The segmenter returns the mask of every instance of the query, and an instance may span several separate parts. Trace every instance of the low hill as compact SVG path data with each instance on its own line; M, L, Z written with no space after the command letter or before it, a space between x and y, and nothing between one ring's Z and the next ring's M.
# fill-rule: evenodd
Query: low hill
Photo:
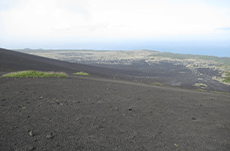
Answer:
M98 75L102 76L102 71L108 70L109 69L100 68L93 66L75 63L72 63L64 61L42 57L37 56L10 50L2 49L0 47L0 75L10 72L20 71L27 70L51 71L58 72L65 72L69 74L71 76L72 73L77 72L84 71L88 72L93 75Z

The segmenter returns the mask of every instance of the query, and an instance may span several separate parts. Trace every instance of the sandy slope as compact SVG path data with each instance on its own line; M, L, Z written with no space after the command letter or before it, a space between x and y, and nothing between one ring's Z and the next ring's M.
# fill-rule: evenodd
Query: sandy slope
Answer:
M230 112L230 96L211 93L205 93L181 89L146 85L134 83L126 81L121 81L99 78L99 73L97 76L85 77L72 76L68 78L25 78L21 79L17 78L0 78L0 108L1 112L0 117L0 150L65 150L158 150L230 150L230 120L229 116ZM85 68L79 64L70 68L64 65L68 63L53 60L49 62L44 62L43 58L35 59L13 52L1 50L0 57L0 63L1 73L8 72L8 69L20 70L35 69L32 62L41 63L36 65L36 70L48 70L52 69L56 71L63 70L68 73ZM94 67L87 66L86 70L93 71ZM20 59L24 56L26 61L20 64ZM4 57L9 57L8 61L2 61Z
M149 84L159 83L175 87L179 87L189 89L201 89L205 91L211 91L226 92L230 93L230 84L223 82L226 72L229 68L228 63L230 58L224 57L220 58L212 56L186 55L178 54L162 53L154 51L145 50L125 51L102 51L70 50L17 50L22 52L44 57L66 61L75 63L79 63L101 67L97 69L102 70L101 66L102 67L107 70L100 72L102 73L109 73L111 77L133 81L137 81Z

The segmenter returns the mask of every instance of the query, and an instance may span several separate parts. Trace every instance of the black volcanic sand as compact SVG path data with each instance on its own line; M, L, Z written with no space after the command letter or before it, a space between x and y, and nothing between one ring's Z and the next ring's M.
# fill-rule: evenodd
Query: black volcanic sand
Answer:
M92 63L92 65L99 67L104 67L112 69L115 69L109 74L113 75L116 79L120 79L139 82L149 84L160 83L165 85L170 86L189 89L203 89L207 91L212 91L225 92L230 93L230 86L223 84L218 81L212 79L212 77L222 77L218 70L214 70L209 68L205 68L189 69L185 66L180 64L180 62L172 61L161 61L157 63L151 64L150 65L144 60L136 60L130 65L122 65L120 64L116 65L100 64L96 64ZM207 85L207 88L193 86L197 83L201 83Z
M135 151L146 150L150 151L155 150L162 150L166 151L179 150L211 150L226 151L230 150L230 96L228 95L194 91L182 89L156 86L102 78L98 75L87 77L79 76L71 76L67 78L0 78L0 108L1 112L0 117L0 150L4 151L13 150L21 151L28 150L48 151L67 150L91 150L95 151L110 150L126 150ZM16 70L38 69L41 70L44 66L46 70L58 71L62 69L69 73L76 70L81 70L85 68L79 64L74 65L70 68L65 66L66 62L55 61L50 59L50 63L37 64L35 69L31 64L33 59L24 54L20 54L10 51L1 50L0 57L1 74L6 73L5 67ZM29 62L15 65L14 62L22 56ZM8 61L2 61L5 56L9 56ZM35 57L34 61L39 63L39 59ZM87 69L93 71L88 65ZM12 54L12 60L9 58Z

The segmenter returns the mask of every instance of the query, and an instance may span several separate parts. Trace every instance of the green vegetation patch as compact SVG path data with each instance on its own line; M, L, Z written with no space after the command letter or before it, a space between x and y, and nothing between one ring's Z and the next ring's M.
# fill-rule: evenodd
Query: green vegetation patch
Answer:
M7 74L2 76L3 77L7 77L22 78L31 78L46 77L57 77L66 78L67 76L67 74L63 73L47 72L43 72L30 70L28 71L24 71L12 73Z
M230 94L226 92L225 92L221 92L221 94Z
M230 83L230 72L227 72L226 74L226 78L225 76L223 82Z
M155 83L154 84L154 85L163 86L163 84L157 82Z
M227 71L226 76L230 76L230 72L228 72Z
M79 75L89 76L89 74L84 72L83 72L76 72L78 73L74 73L72 74Z
M224 77L225 79L224 78L223 82L230 83L230 77Z

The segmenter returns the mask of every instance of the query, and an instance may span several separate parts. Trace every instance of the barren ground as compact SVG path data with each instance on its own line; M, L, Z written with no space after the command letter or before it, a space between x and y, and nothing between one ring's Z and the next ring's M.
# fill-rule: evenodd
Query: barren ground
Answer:
M230 97L229 95L195 91L185 89L144 84L121 80L114 80L109 77L117 70L110 68L97 67L53 60L6 50L0 49L0 75L13 71L28 70L59 71L63 71L71 75L67 78L0 78L0 108L1 112L0 117L0 150L16 150L20 151L29 150L45 150L49 151L64 150L78 150L82 151L91 150L105 151L110 150L150 151L155 150L159 151L186 150L207 150L226 151L230 150L230 121L229 117ZM91 74L89 77L77 76L70 74L82 70Z
M205 91L213 91L226 92L230 93L230 83L223 82L226 72L230 71L230 58L224 57L220 58L211 56L187 55L167 53L162 53L155 51L146 50L126 51L101 51L83 50L85 51L77 50L54 50L19 50L27 53L41 56L70 62L77 63L86 64L95 66L100 67L106 67L112 78L116 79L120 79L129 80L136 82L140 82L148 84L155 84L164 85L189 89L197 89ZM111 71L110 69L116 69Z

